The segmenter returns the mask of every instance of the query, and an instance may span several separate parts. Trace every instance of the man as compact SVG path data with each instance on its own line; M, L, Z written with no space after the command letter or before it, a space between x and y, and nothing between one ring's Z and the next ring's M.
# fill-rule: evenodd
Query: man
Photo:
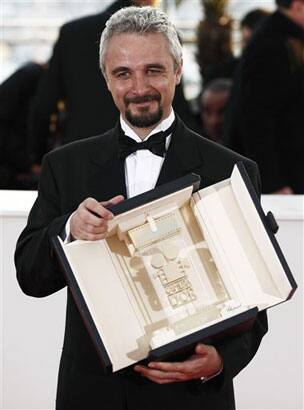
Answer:
M100 73L98 61L98 48L100 36L109 17L119 9L133 4L139 6L156 5L159 0L116 0L103 12L77 19L62 26L49 63L49 68L38 90L31 116L29 138L31 158L34 163L40 164L42 157L47 151L47 138L49 131L50 116L56 109L58 100L64 100L66 109L66 118L65 131L62 142L63 144L102 133L112 128L116 122L118 113L104 80ZM182 88L178 87L178 95L174 104L183 119L191 116L190 110L184 96Z
M203 135L218 143L222 144L224 116L232 85L232 81L230 79L218 78L207 84L202 93L201 100L201 118L203 129Z
M16 71L0 85L0 189L37 189L37 178L35 178L35 170L31 168L31 163L28 156L27 135L28 116L39 82L42 77L46 67L40 64L33 62L28 62Z
M241 53L242 53L253 35L258 28L269 14L270 13L262 9L253 9L247 13L240 21L240 37ZM206 84L215 79L220 78L224 78L233 79L238 65L241 58L233 56L223 61L220 61L216 64L211 67L204 79L204 83Z
M254 33L257 29L270 13L267 11L263 9L258 8L250 11L243 17L240 23L241 35L241 46L242 50L244 50Z
M224 143L238 152L251 158L257 162L261 173L263 183L262 192L267 193L290 194L304 194L304 163L303 159L304 139L304 124L303 120L304 100L304 0L276 0L279 9L267 18L248 45L241 60L235 80L225 122Z
M16 252L17 278L24 293L37 297L46 296L64 287L65 281L54 259L50 244L50 237L60 234L67 239L99 240L105 238L107 231L107 223L113 217L106 205L117 202L194 171L202 176L201 188L228 177L236 161L243 160L253 182L258 189L258 177L256 164L190 131L174 113L172 103L175 87L180 81L182 69L182 49L175 29L162 11L149 7L141 8L131 7L119 11L111 17L101 38L100 61L107 85L120 112L120 121L115 128L102 135L73 143L50 153L44 159L38 198L30 214L28 223L19 240ZM177 362L151 363L147 366L138 365L104 377L92 342L85 328L71 295L68 290L66 330L59 375L57 398L57 410L105 409L110 410L167 410L173 408L179 410L222 410L234 408L232 379L253 357L267 328L265 314L260 315L250 332L212 346L198 344L189 358ZM163 147L165 151L154 154L147 148L147 143L154 152L153 138L159 138L159 131L163 131ZM139 143L134 152L125 154L125 146L130 147L130 139ZM205 384L201 383L200 377L205 377Z

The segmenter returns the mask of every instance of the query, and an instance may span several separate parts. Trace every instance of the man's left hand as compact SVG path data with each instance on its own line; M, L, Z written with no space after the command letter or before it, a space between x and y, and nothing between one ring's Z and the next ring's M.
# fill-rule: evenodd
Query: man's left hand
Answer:
M213 346L199 343L196 347L194 354L186 360L182 362L150 362L148 366L136 365L133 369L150 380L159 384L164 384L176 382L183 382L204 377L211 377L219 372L223 366L223 362L221 357L217 351Z

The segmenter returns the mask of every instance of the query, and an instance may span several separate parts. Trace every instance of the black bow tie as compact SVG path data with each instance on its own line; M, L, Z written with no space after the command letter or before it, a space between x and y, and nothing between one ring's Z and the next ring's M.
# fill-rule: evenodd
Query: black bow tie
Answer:
M139 150L150 150L154 154L159 156L164 157L166 150L166 137L173 133L176 125L176 119L172 124L167 130L156 133L150 136L148 140L143 142L137 142L131 138L125 135L122 129L120 129L119 140L119 158L123 160L131 154Z

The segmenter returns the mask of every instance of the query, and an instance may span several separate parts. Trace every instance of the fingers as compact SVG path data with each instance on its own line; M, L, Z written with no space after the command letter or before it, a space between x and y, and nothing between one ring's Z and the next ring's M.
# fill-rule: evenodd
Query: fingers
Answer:
M188 374L190 375L195 373L200 370L201 366L203 365L203 361L199 358L194 358L196 359L191 358L191 359L181 362L150 362L148 366L149 368L153 369L157 369L164 372L169 373L177 373Z
M175 363L163 362L149 362L148 367L142 366L135 366L134 370L138 372L143 376L148 378L153 381L160 384L176 382L181 382L199 378L201 375L203 365L198 357L197 359L193 359L182 362Z
M97 217L104 218L102 219L109 220L113 218L113 214L108 210L107 210L105 206L101 203L97 201L93 198L88 198L82 202L79 206L80 210L85 210L90 212ZM98 223L96 219L96 224L100 224L100 220ZM109 201L104 202L108 204Z
M180 381L195 379L201 377L201 373L204 366L205 358L196 357L192 356L191 358L182 362L152 362L147 366L151 369L157 370L163 372L168 375L170 375L170 378L174 378Z
M123 201L124 199L125 198L121 195L117 195L119 196L116 196L107 201L101 202L99 203L102 205L106 207L106 206L111 205L115 205Z
M277 191L273 192L273 194L289 195L294 194L294 193L291 187L287 186L285 187L284 187Z
M134 370L139 373L143 376L158 384L164 384L184 381L183 376L182 374L173 372L164 372L156 369L152 369L148 367L138 365L134 367Z
M222 357L220 355L214 346L210 345L207 345L200 343L196 345L195 351L198 356L205 361L204 371L205 373L203 376L209 377L217 373L222 370L224 365Z
M120 202L124 199L122 195L119 195L107 201L103 202L99 202L93 198L87 198L82 202L72 216L70 222L70 230L71 234L74 239L89 240L91 241L104 239L106 237L108 230L108 221L113 218L112 212L105 207L111 204L116 204Z
M179 382L177 380L165 379L160 379L152 377L147 376L147 378L154 382L158 384L167 384L175 382Z
M161 384L177 382L182 382L190 380L198 379L204 376L209 377L218 373L223 367L223 363L221 358L214 346L205 345L200 343L195 348L195 354L190 357L186 360L181 362L151 362L146 366L138 365L134 367L134 370L142 375L155 382Z

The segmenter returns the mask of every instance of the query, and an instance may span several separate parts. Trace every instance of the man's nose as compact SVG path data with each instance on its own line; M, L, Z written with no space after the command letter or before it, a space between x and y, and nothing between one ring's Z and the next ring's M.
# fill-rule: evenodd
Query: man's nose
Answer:
M135 93L133 94L142 95L146 93L146 92L149 88L149 80L146 75L142 73L138 73L133 77L132 90Z

